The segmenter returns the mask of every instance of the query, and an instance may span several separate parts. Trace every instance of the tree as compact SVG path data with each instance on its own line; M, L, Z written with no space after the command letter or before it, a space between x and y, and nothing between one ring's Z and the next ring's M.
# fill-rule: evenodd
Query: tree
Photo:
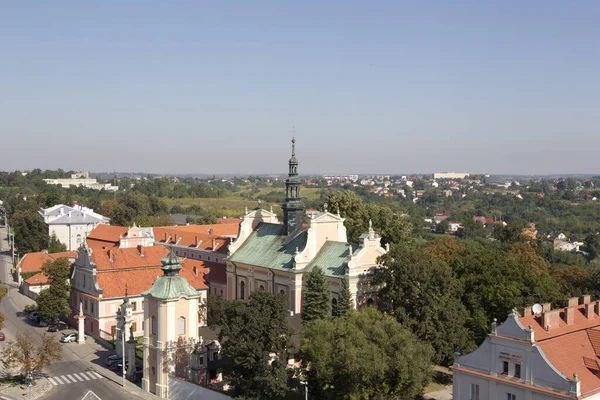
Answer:
M585 246L585 250L587 251L589 260L593 260L600 255L600 235L596 234L591 234L586 237L584 242Z
M287 391L286 357L291 350L291 329L288 322L288 306L286 298L279 294L258 291L252 294L247 302L237 301L226 302L223 311L220 315L221 330L218 337L222 344L223 352L231 361L225 370L230 379L231 391L234 397L248 399L275 399L283 397Z
M479 221L475 221L470 218L463 222L457 233L457 236L463 239L473 238L480 237L487 237L488 231L483 224Z
M449 222L445 220L443 220L438 223L437 223L435 228L435 232L439 234L444 234L448 232L449 228Z
M23 375L30 374L34 377L39 376L43 368L62 359L62 347L58 341L51 335L43 334L40 345L36 347L36 344L28 332L17 332L15 343L11 341L3 348L0 361L5 369L10 369L18 367Z
M456 346L466 351L474 345L466 325L468 313L461 301L463 286L446 263L419 248L399 245L394 245L389 253L381 257L383 267L376 269L373 278L373 283L382 286L378 294L380 308L394 316L400 323L411 329L416 336L432 345L435 350L433 361L447 365L451 363Z
M57 260L46 262L42 267L42 272L48 277L49 283L49 288L41 291L37 299L39 309L38 314L41 319L48 322L56 321L62 313L67 313L70 311L69 298L69 288L68 281L70 274L70 264L67 258L62 257Z
M52 232L49 239L48 248L48 252L51 253L56 253L63 252L67 251L66 245L59 241L55 233L56 232Z
M323 399L413 399L422 393L431 373L430 359L432 354L431 347L420 342L411 332L400 325L391 317L385 315L373 308L368 308L362 312L352 311L345 317L340 318L315 320L306 324L302 331L302 343L301 348L309 386L314 398Z
M302 312L302 321L305 322L317 319L329 318L331 314L331 296L330 291L322 270L320 267L316 266L311 269L307 276L304 302Z
M17 211L10 217L10 222L13 227L15 234L15 243L20 253L37 252L47 248L49 239L46 225L35 210L29 208Z
M352 296L349 287L348 279L342 279L340 294L338 298L332 311L333 315L337 317L343 317L347 315L354 307L353 306Z

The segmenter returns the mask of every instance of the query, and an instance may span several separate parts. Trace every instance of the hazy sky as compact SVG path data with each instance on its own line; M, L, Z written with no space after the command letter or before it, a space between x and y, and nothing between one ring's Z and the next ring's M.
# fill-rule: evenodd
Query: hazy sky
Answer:
M61 168L95 171L138 171L164 173L286 173L292 132L295 125L300 173L326 172L379 173L454 171L501 173L600 173L600 1L586 1L370 1L80 1L0 1L0 170Z

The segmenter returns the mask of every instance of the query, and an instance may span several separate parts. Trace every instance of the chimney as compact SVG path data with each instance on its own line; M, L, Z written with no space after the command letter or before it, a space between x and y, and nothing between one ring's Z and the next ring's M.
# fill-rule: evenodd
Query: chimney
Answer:
M168 237L167 236L167 232L165 232L165 244L167 241Z
M194 245L197 246L198 244L198 236L195 236L195 238Z
M568 307L564 309L565 321L568 324L566 325L570 325L574 324L575 311L575 307Z
M551 310L543 312L542 317L542 325L544 329L549 330L553 328L555 328L559 326L560 316L560 309L555 309L557 310Z
M524 307L522 311L522 317L527 317L532 315L532 306L526 306L528 307Z
M599 315L600 317L600 300L598 300L591 303L595 305L595 313Z
M588 320L590 319L594 319L595 317L594 311L595 307L595 304L593 303L586 303L585 306L585 316Z
M176 243L177 243L177 234L175 233L174 235L173 242Z
M591 296L589 295L583 295L582 298L582 304L586 304L585 305L589 304L591 300Z
M138 253L139 251L140 256L144 256L143 246L142 245L138 245L137 247L138 249Z
M568 303L567 307L575 307L579 305L579 301L578 297L572 297L568 299Z
M542 304L542 312L546 312L551 310L551 303L546 303Z
M214 237L212 240L212 249L214 252L216 245L216 240Z
M114 259L115 253L113 248L111 248L108 250L108 254L110 262L114 262Z

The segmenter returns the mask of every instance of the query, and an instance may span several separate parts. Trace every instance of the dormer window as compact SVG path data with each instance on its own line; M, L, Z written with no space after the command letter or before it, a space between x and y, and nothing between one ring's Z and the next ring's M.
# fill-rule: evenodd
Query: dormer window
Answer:
M503 365L502 374L504 375L508 375L509 371L509 365L508 361L503 361Z
M514 373L514 377L517 378L521 378L521 364L517 363L515 365Z

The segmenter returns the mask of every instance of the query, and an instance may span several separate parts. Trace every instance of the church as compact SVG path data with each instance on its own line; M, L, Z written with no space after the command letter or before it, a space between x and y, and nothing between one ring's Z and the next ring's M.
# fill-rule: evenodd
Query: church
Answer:
M246 300L253 292L261 290L281 294L287 297L290 314L302 313L303 294L305 275L314 267L319 267L323 270L332 295L332 303L335 303L342 289L342 280L347 281L355 307L374 302L376 288L370 284L369 271L378 266L378 258L388 251L380 245L381 237L369 226L369 230L359 237L359 243L348 243L344 219L326 209L318 213L305 213L305 207L300 197L300 180L298 176L298 161L295 154L295 139L292 139L292 155L289 161L288 177L286 181L286 198L283 206L283 224L272 210L263 210L260 206L243 216L237 238L229 245L228 256L225 260L227 267L227 300Z

